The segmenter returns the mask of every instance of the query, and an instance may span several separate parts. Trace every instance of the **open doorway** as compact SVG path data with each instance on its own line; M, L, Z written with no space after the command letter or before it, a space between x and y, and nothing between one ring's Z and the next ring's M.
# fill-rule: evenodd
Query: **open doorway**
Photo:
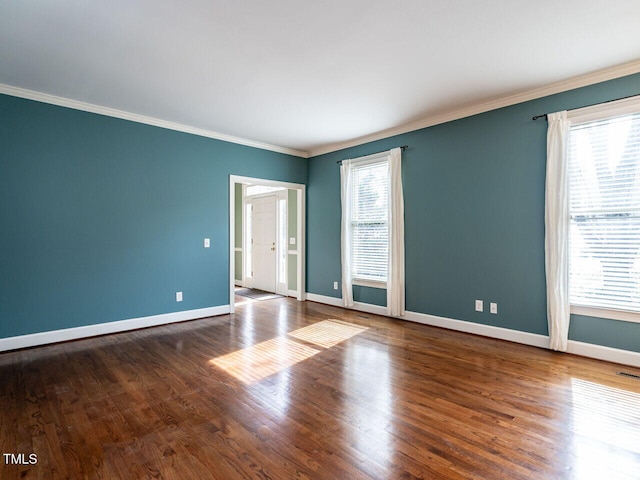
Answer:
M270 187L266 188L259 185L244 185L242 186L243 194L243 205L241 218L236 214L236 231L242 230L242 238L240 242L236 238L236 245L241 245L242 253L235 261L241 262L241 269L236 265L235 285L281 295L288 295L289 278L287 269L288 251L288 189L280 187ZM241 184L236 184L237 190ZM296 239L292 236L294 243Z
M236 288L255 289L261 292L293 297L304 301L304 267L305 185L247 177L231 176L230 178L230 312L234 311Z

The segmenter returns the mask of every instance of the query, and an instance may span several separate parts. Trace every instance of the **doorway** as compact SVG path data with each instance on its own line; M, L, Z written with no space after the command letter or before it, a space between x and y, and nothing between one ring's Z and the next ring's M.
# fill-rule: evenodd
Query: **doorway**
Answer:
M305 185L231 175L230 180L230 312L234 311L235 296L234 291L236 287L255 289L304 300L304 271Z
M272 193L252 195L250 190L256 186L245 186L243 195L245 215L243 217L244 244L242 262L245 267L243 274L241 286L283 295L288 295L288 270L287 266L288 254L288 217L288 200L287 189L282 188L274 189Z

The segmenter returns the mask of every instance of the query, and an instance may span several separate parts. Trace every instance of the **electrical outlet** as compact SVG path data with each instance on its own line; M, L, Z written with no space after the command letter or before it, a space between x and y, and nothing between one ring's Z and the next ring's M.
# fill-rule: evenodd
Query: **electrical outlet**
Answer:
M479 312L483 312L483 301L481 300L475 300L475 311Z
M490 303L490 313L493 314L497 314L498 312L498 310L497 303Z
M210 248L210 240L209 238L205 238L204 241L204 248Z
M176 302L180 302L183 301L183 292L176 292Z
M334 282L333 285L334 290L338 290L338 282Z
M294 237L290 237L289 240L289 244L291 245L295 245L296 243L296 238Z

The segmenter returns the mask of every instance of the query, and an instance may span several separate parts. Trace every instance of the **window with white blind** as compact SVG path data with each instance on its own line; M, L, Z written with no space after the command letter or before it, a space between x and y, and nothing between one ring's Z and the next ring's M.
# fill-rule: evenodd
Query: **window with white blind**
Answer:
M573 306L616 311L640 313L640 107L637 112L606 118L606 110L601 118L581 123L572 123L569 135L569 216L570 220L569 241L569 295L573 313L580 313Z
M388 220L389 188L389 163L387 157L381 161L354 166L352 172L351 217L350 221L351 231L351 242L352 278L354 284L387 283L389 241L389 224Z

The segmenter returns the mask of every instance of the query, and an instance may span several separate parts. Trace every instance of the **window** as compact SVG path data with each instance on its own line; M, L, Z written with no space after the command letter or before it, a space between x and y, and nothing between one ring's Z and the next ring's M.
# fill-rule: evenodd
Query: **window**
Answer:
M352 263L351 268L353 284L365 284L374 282L387 284L387 276L389 240L388 210L389 194L389 166L387 158L382 161L354 166L352 171L351 212L350 226L351 230L351 255Z
M404 205L402 184L401 153L402 149L398 147L387 151L355 159L343 160L340 168L341 190L341 263L343 304L347 307L354 307L353 284L386 289L387 299L387 314L391 316L403 316L405 312L404 235Z
M581 312L580 307L594 308L612 311L634 312L633 316L640 313L640 104L635 112L617 115L602 109L597 118L591 118L587 121L581 120L577 114L570 117L568 160L569 186L569 298L573 313L594 313L587 311ZM598 316L622 319L629 318L602 313Z

